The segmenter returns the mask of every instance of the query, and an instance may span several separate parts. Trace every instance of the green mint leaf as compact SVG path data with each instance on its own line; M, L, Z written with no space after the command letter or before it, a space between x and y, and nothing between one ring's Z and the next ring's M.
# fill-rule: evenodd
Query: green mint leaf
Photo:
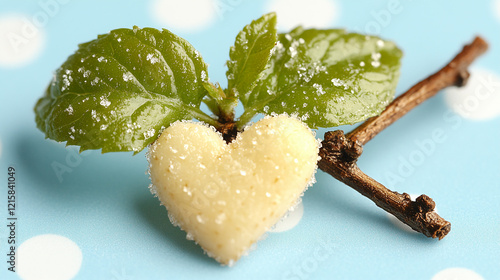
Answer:
M67 145L80 145L82 150L102 148L102 152L127 151L139 152L157 138L162 129L177 120L208 117L199 110L200 103L207 92L203 85L207 80L207 66L199 54L188 42L166 30L159 30L148 28L140 29L134 26L134 29L119 29L100 36L96 40L80 45L78 50L58 69L44 96L39 100L35 107L37 125L49 138L59 141L67 141Z
M258 19L253 21L248 25L244 27L242 31L237 35L234 46L230 48L230 60L227 62L228 70L226 74L228 81L228 97L238 97L245 104L250 92L254 87L261 73L265 68L271 55L271 49L274 47L277 40L276 17L276 13L271 13L265 15Z
M244 105L246 110L239 120L246 123L255 113L283 113L296 114L312 128L327 127L356 123L378 114L388 105L393 98L399 75L401 52L394 43L372 36L348 33L343 30L326 30L304 29L299 27L287 34L280 34L278 43L265 71Z

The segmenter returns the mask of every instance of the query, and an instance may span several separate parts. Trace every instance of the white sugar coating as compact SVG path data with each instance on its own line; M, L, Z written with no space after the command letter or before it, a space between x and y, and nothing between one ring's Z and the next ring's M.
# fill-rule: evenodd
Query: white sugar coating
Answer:
M148 187L151 193L152 194L156 197L158 196L156 187L152 184L150 184L149 187Z
M104 106L105 108L109 107L110 104L111 106L111 102L108 100L107 99L105 96L101 96L100 99L100 105ZM96 77L97 82L99 78Z
M170 220L181 227L210 255L223 264L227 265L237 260L299 200L306 188L314 182L319 145L312 131L296 118L282 115L266 117L255 124L246 128L232 143L228 145L214 129L200 123L186 122L176 122L164 131L159 138L150 148L148 155L152 183L161 202L167 207Z
M123 80L127 82L128 81L133 79L134 77L132 73L128 72L126 73L124 73L123 76Z

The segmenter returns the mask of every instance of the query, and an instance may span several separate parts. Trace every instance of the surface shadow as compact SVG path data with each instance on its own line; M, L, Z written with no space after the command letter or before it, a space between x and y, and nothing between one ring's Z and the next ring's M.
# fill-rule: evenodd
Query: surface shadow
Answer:
M25 132L25 134L19 135L14 147L16 155L16 161L22 171L24 171L25 175L36 181L41 185L70 185L74 184L87 185L93 185L101 183L107 179L115 179L118 181L128 181L141 177L145 177L144 172L147 168L147 162L144 156L140 154L135 156L127 152L101 154L101 150L88 150L81 153L78 152L79 147L73 146L66 147L64 143L59 143L55 141L44 138L42 133L29 132Z
M178 227L174 226L169 220L167 211L164 206L159 205L159 199L150 195L148 196L137 197L134 205L136 210L148 227L154 229L155 233L164 238L165 242L176 247L178 249L186 254L196 258L200 261L213 264L218 264L214 259L207 257L202 248L193 241L186 239L186 233Z
M44 138L42 133L30 133L26 132L23 134L18 136L15 142L14 150L16 155L16 163L21 171L24 171L25 175L46 184L59 184L59 181L52 168L52 163L58 161L65 162L65 158L68 151L65 148L64 144L53 141Z
M30 199L43 202L46 206L50 203L54 207L67 207L73 211L90 207L97 209L106 209L105 205L114 205L112 210L121 205L123 200L139 191L137 187L142 185L141 189L149 184L149 180L145 172L147 168L147 162L144 156L139 155L133 157L131 153L121 153L103 154L96 150L78 153L78 147L66 147L64 143L58 143L54 141L45 139L41 133L27 132L18 135L18 139L13 147L15 154L16 167L26 180L26 190L29 194ZM54 167L54 163L66 171L58 176Z
M428 243L432 242L434 240L420 233L408 232L400 228L393 223L385 211L379 208L373 202L371 207L377 207L373 209L358 202L352 203L348 202L353 200L347 192L351 192L355 195L361 195L343 183L332 179L333 178L320 178L323 177L329 177L329 175L325 173L322 174L317 174L318 180L323 182L312 188L310 196L314 201L314 203L332 213L337 213L350 219L357 219L368 225L379 225L383 227L389 232L406 239L410 239L421 242ZM367 226L366 231L370 230L371 226Z

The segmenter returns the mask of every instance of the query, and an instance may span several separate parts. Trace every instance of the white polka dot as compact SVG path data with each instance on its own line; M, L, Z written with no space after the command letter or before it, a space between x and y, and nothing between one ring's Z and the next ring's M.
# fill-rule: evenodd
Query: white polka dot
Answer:
M208 27L214 21L216 16L217 0L154 0L151 7L153 16L159 23L163 24L165 28L186 31L197 31Z
M495 0L492 2L494 7L493 9L497 18L497 20L499 20L500 22L500 0Z
M69 239L63 236L50 234L36 236L29 239L22 243L17 250L17 272L22 279L27 280L68 280L73 278L78 272L81 266L82 260L82 253L79 246Z
M448 268L439 272L433 276L432 280L484 280L484 278L480 275L473 271L469 269L463 268Z
M268 231L270 232L274 232L274 233L287 231L295 227L300 221L303 215L304 209L303 204L301 201L299 204L295 206L293 210L288 212L286 216L283 218L275 225Z
M338 4L334 1L330 0L311 0L307 1L299 0L272 0L269 4L267 8L268 11L275 11L277 14L279 28L283 30L289 30L299 25L301 25L306 28L321 28L332 27L333 24L339 12Z
M45 35L42 29L38 27L25 16L19 15L4 15L0 17L0 67L20 67L32 61L39 56L43 47L45 39Z
M387 215L390 221L398 228L404 231L411 233L418 233L409 226L402 222L393 215L389 213L387 213ZM416 201L415 200L419 195L414 194L410 194L410 197L412 201ZM438 213L437 208L437 207L435 207L434 212Z
M500 77L492 72L487 70L479 69L472 69L470 78L465 87L453 87L445 90L445 98L446 102L451 109L464 118L475 120L485 120L500 116L500 93Z

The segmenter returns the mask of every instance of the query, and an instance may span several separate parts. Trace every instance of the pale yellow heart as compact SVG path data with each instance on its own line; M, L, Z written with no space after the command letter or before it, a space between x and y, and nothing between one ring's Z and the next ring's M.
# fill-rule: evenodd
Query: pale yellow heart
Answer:
M226 144L219 133L203 124L190 122L178 122L168 127L151 147L149 153L150 171L153 188L160 200L166 207L172 221L186 231L189 239L193 239L211 256L222 264L231 264L238 259L295 204L305 190L313 182L318 155L318 143L310 129L297 119L283 115L263 119L246 129L231 144Z

